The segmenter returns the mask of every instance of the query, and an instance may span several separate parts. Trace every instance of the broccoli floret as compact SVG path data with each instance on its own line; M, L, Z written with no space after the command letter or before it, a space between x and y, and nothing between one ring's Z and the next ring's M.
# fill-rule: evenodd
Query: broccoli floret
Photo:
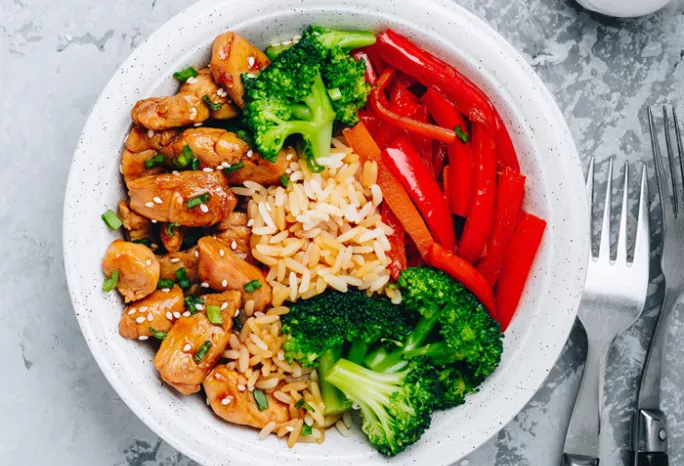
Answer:
M311 26L304 31L303 37L313 37L325 48L330 49L334 47L338 47L348 52L351 50L372 45L376 42L376 38L374 34L368 31L340 31L317 26Z
M364 359L368 347L382 339L400 339L410 331L410 324L402 308L381 297L369 297L362 291L353 289L345 293L330 290L307 300L300 300L290 306L290 312L282 317L282 331L286 336L284 347L286 359L291 362L296 360L306 367L318 367L322 395L327 414L337 414L350 408L345 398L325 382L325 376L339 358L348 353L348 357L359 363Z
M417 311L420 317L413 331L409 334L400 348L391 352L381 349L369 355L365 361L367 366L377 371L395 370L405 365L407 359L420 355L428 356L435 365L447 365L457 362L463 362L467 364L471 377L480 381L493 372L499 364L503 347L500 326L488 313L479 301L460 284L442 272L431 268L409 268L402 273L398 281L398 285L402 292L403 305L408 309Z
M465 396L469 393L474 393L478 391L476 386L480 381L473 380L467 375L468 371L467 368L460 368L453 365L442 367L436 369L437 375L437 386L436 395L434 401L436 410L442 410L451 408L465 403Z
M363 419L362 429L373 446L381 453L387 456L393 456L401 452L410 445L416 442L430 426L434 403L434 382L436 378L431 365L420 358L414 358L405 369L399 372L382 373L376 372L344 359L338 361L325 379L340 390L360 409Z

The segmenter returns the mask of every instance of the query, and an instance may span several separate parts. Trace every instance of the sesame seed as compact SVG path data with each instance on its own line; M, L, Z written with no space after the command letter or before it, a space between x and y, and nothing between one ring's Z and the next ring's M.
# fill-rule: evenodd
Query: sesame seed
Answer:
M203 170L203 172L207 172L207 173L215 171L214 170L214 169L210 167L205 167Z
M191 315L190 311L186 311L181 315L184 317L190 317Z
M170 312L166 312L165 317L166 315L167 320L172 321L173 319L173 314L169 311Z
M230 168L231 166L231 164L227 162L223 162L224 169L225 168Z
M288 168L285 171L286 174L290 174L292 173L292 169Z
M209 288L209 284L206 282L202 282L201 285L201 287L205 288Z
M175 257L170 259L170 263L176 263L180 262L180 259Z
M148 309L148 307L147 306L143 306L139 308L139 311L142 313L147 311Z
M226 279L224 279L221 284L223 288L227 287L228 283Z
M152 243L154 244L151 244L151 249L155 250L159 248L159 247L156 243Z
M170 288L164 288L160 290L164 293L166 293L170 292Z
M255 58L250 56L248 59L248 65L250 68L254 66L255 62Z
M195 257L198 257L199 255L198 250L195 250L194 253Z
M148 138L153 138L155 136L155 132L153 130L149 129L147 133Z
M290 153L286 156L286 160L289 161L293 159L293 155L294 154Z
M208 213L209 212L209 208L204 204L201 204L200 206L200 210L204 213Z
M292 426L287 426L286 429L288 432L292 432L294 429L294 427Z
M146 318L143 316L141 316L136 319L136 323L141 323L145 322Z
M122 175L123 173L123 167L121 163L119 166L119 170Z
M158 221L154 219L153 219L150 221L154 224L158 223Z
M162 204L163 202L161 198L157 196L156 195L153 199L153 202L157 204Z
M128 315L131 315L135 313L136 312L138 311L134 308L133 308L128 311Z
M248 158L251 158L253 155L253 150L250 149L247 153L248 154L246 154Z
M180 172L176 170L174 170L173 169L172 174L176 176L180 176Z
M242 392L243 391L245 390L245 386L241 384L237 386L238 390Z
M151 266L152 264L152 260L147 260L146 263L147 266Z
M195 77L191 77L186 80L186 83L190 84L194 84L197 83L197 78Z
M145 202L145 207L152 208L154 207L154 203L152 202L147 202L146 204Z
M186 352L190 351L192 348L193 347L189 344L187 344L183 347L183 351Z
M235 240L232 241L230 246L232 250L236 250L237 248L237 244Z
M201 122L197 122L199 123L196 123L192 126L196 127L200 127L203 126L203 123Z
M204 305L200 304L195 304L195 308L200 311L205 309Z
M241 310L237 309L234 314L234 317L237 317L239 315L240 311Z
M223 398L223 400L221 402L223 406L230 404L232 400L232 397L228 397L230 396Z
M143 335L141 336L140 336L137 338L141 341L144 341L148 339L150 337Z
M247 223L247 227L252 227L254 225L254 221L253 219L249 219Z
M225 310L227 308L228 304L229 303L225 302L221 305L221 310Z
M220 249L219 252L220 257L224 257L225 255L225 251L222 249Z
M152 320L153 322L153 315L151 312L147 314L147 321L151 322Z

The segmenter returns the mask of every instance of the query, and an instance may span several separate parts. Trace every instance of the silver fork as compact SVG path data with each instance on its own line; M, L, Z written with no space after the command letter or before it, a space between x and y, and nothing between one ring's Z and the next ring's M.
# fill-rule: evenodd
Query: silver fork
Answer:
M598 257L590 258L583 297L579 308L578 317L587 334L588 344L587 360L566 437L561 466L597 466L599 462L599 447L600 417L606 356L615 338L636 321L644 306L647 294L649 271L649 225L646 172L645 166L642 170L638 220L633 262L627 261L627 224L629 165L625 164L622 203L616 259L612 261L610 257L610 224L613 163L611 159L610 164ZM594 172L594 161L592 157L587 179L590 212L593 196Z
M665 167L658 140L656 127L651 107L647 110L663 218L663 248L661 267L665 280L665 295L656 327L651 341L642 373L633 423L632 447L634 452L634 466L668 466L667 447L667 426L666 417L660 408L660 392L661 368L667 332L673 309L681 299L684 291L684 264L682 260L684 253L684 189L678 180L676 155L672 140L668 109L663 106L663 118L669 170ZM684 152L681 132L676 111L672 111L677 150L679 157L679 173L684 181ZM668 177L671 181L672 189L668 186Z

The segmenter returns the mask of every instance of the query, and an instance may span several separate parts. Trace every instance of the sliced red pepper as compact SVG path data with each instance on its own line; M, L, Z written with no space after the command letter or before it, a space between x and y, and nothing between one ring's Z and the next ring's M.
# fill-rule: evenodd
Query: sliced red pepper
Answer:
M381 155L381 151L363 123L362 121L352 128L345 129L344 134L348 143L364 162L368 160L378 162L378 179L377 183L380 187L385 201L396 215L400 222L420 253L422 257L427 257L434 240L423 219L400 182L392 173L383 161Z
M366 51L362 50L356 50L350 54L358 61L362 61L365 66L365 75L366 81L372 86L376 84L378 77L370 57Z
M392 88L389 103L389 110L394 113L402 117L413 117L420 105L417 97L403 86L395 84ZM397 138L402 131L401 129L387 122L382 121L376 134L375 139L379 147L383 149Z
M370 133L374 138L381 124L381 120L371 112L362 109L358 111L358 115L359 119L363 122Z
M494 318L496 313L494 295L491 287L477 269L471 264L452 252L435 243L432 247L428 259L429 265L443 271L459 282L479 300Z
M424 163L430 172L434 174L432 146L432 141L429 139L421 137L414 134L412 138L421 157ZM417 110L414 115L414 119L427 124L430 120L427 108L423 105L419 105Z
M458 255L473 263L480 258L493 228L496 196L496 180L497 166L492 139L483 125L474 124L472 130L473 152L474 159L473 182L471 204L459 245Z
M393 234L387 237L391 247L387 254L390 260L388 267L394 279L397 280L402 271L407 268L407 260L405 236L405 232L395 213L391 209L387 203L383 203L381 210L382 222L394 229Z
M462 138L458 138L454 142L448 145L449 165L448 171L449 181L449 192L445 191L448 200L451 213L463 217L468 215L471 200L473 167L471 140L466 141ZM458 128L469 137L467 123L463 116L451 102L433 88L429 88L420 101L427 107L430 114L440 126L451 128Z
M424 165L411 139L405 135L401 135L382 152L382 159L400 181L425 219L437 242L449 250L455 250L455 235L451 216L445 199L432 173Z
M447 145L439 141L433 141L432 144L433 157L432 162L435 175L439 183L442 179L442 175L444 168L446 164L447 156Z
M505 255L515 231L518 216L524 193L525 177L508 166L498 177L494 225L492 233L487 244L487 250L485 256L475 265L492 287L494 286L498 278L504 262Z
M381 58L378 52L374 46L370 46L362 48L356 50L360 51L365 52L370 59L372 65L378 76L382 74L387 66Z
M375 88L371 92L369 100L371 108L376 114L380 118L398 128L403 129L429 139L434 139L445 142L450 143L457 137L454 131L434 125L420 122L410 118L401 116L395 112L391 111L383 101L384 92L394 76L396 72L392 69L388 68L380 77Z
M495 292L498 305L498 318L503 331L508 327L515 313L519 303L535 257L541 243L547 222L527 212L521 211L514 234L505 256L504 264L497 282Z
M427 87L435 87L455 104L456 108L473 122L483 124L489 129L501 151L497 151L500 155L502 164L506 166L519 170L517 157L508 132L498 113L487 96L471 81L453 67L429 52L412 43L411 41L391 30L386 30L378 36L377 41L373 47L385 62L399 70L416 78L419 82Z

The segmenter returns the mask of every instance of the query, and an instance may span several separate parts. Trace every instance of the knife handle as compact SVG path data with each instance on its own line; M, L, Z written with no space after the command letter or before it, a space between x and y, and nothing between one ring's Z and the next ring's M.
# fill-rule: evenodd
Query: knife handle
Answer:
M667 453L661 452L639 452L637 456L637 461L636 466L669 466L668 457Z
M586 456L582 455L578 455L566 453L564 453L562 459L561 466L599 466L599 459ZM655 466L660 466L659 464Z

